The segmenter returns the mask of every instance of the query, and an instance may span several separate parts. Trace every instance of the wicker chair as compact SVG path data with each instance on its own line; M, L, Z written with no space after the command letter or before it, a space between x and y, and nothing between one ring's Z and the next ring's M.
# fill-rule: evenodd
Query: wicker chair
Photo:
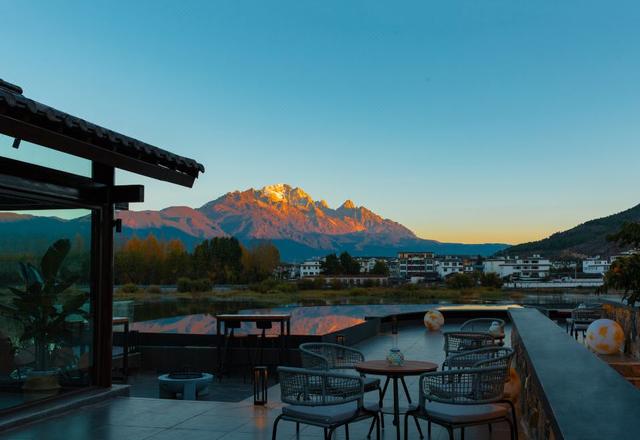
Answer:
M490 346L497 346L495 337L485 332L453 331L448 331L443 333L444 337L444 345L445 357L448 358L449 356L467 351Z
M511 348L499 347L486 347L449 356L443 363L442 368L443 371L455 369L491 367L503 367L508 371L515 353ZM509 396L505 396L501 402L509 405L511 411L512 419L514 423L515 437L518 438L518 431L516 421L516 411L514 403ZM507 382L509 379L509 375L507 375Z
M511 348L502 347L488 346L482 348L466 351L452 355L446 358L442 366L443 371L454 369L478 367L501 366L509 368L514 352Z
M466 321L462 325L459 331L485 332L491 334L495 337L497 345L504 345L504 335L505 321L501 319L495 318L477 318ZM497 323L500 329L498 334L490 332L491 326L495 323Z
M355 365L365 360L364 354L360 351L356 349L337 344L327 343L304 343L299 346L303 368L339 372L347 374L355 370ZM362 376L364 381L364 392L378 391L381 401L382 395L379 379Z
M505 421L510 425L511 440L516 440L516 434L508 406L503 404L504 384L508 374L508 369L502 366L496 366L428 373L421 375L419 384L420 388L420 396L418 406L411 408L405 415L404 423L405 435L405 440L408 439L408 417L416 417L429 421L428 429L429 439L431 434L431 422L447 428L450 440L454 440L454 429L462 428L461 438L464 438L464 428L468 426L482 425Z
M355 370L355 365L365 360L364 354L359 350L339 344L327 343L303 343L299 347L303 369L309 369L331 371L349 374ZM382 407L384 393L381 387L380 379L361 375L364 381L364 392L378 391L379 406ZM381 413L380 419L382 428L384 428L384 418ZM374 427L372 423L369 433L370 435Z
M380 408L378 404L364 405L364 380L357 376L324 371L303 369L287 367L278 367L281 392L281 401L289 405L282 407L282 413L274 420L272 436L272 440L276 440L278 423L282 420L296 422L296 432L299 433L299 424L305 424L324 428L324 440L330 440L337 427L345 426L346 439L350 437L348 427L350 423L371 418L376 427L376 439L380 439L380 427L378 413Z

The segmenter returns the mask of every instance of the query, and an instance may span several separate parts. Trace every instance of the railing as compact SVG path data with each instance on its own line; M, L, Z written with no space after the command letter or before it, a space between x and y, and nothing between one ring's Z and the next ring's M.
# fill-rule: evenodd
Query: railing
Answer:
M516 352L516 367L522 386L518 404L521 424L531 439L565 439L569 440L610 439L637 439L640 431L640 391L594 354L567 334L565 330L535 309L526 308L509 310L512 323L512 346Z

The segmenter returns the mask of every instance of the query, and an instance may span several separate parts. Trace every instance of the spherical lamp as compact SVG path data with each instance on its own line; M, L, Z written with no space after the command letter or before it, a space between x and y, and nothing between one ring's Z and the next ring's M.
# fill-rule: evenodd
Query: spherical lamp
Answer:
M444 324L444 317L440 311L436 310L430 310L425 313L424 320L425 327L430 331L438 331Z
M608 319L598 319L590 324L586 332L586 340L589 347L598 354L614 354L619 352L623 346L625 338L622 327L615 321Z

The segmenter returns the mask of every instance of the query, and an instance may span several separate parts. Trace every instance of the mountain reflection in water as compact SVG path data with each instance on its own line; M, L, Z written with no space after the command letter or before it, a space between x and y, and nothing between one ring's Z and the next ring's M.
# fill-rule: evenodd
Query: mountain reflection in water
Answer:
M365 321L363 317L384 316L397 313L403 313L417 311L425 311L437 305L413 304L403 305L350 305L303 307L286 307L263 309L245 309L237 313L258 314L287 313L291 315L291 333L295 335L324 335L350 327ZM133 323L132 329L145 333L211 334L216 334L216 318L210 314L201 313L157 319ZM242 333L259 333L254 323L243 323ZM266 333L276 335L280 333L279 324L274 323L274 327Z

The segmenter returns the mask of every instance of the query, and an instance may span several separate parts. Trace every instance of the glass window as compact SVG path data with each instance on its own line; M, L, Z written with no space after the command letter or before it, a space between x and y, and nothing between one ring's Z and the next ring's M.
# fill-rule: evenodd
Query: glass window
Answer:
M36 400L55 396L91 384L93 363L93 314L90 287L91 210L53 209L49 202L46 210L40 213L33 211L0 211L0 411Z

